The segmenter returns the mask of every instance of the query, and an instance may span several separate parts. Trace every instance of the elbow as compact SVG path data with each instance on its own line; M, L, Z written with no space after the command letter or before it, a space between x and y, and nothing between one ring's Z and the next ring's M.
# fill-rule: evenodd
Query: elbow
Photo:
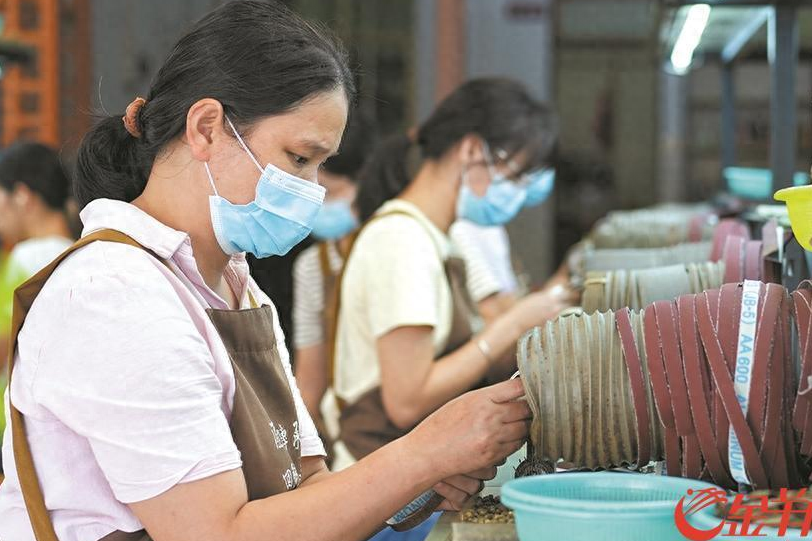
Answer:
M401 430L407 431L412 429L422 420L422 416L418 408L411 404L401 401L394 400L388 401L384 398L384 406L387 416L394 426Z

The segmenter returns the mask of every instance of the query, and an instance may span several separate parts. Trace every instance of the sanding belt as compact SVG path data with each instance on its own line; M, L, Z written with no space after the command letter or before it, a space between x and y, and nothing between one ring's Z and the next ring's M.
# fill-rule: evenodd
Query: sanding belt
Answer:
M713 215L712 213L704 212L694 216L690 219L688 227L688 242L699 242L703 239L704 229Z
M792 422L794 429L799 432L801 441L800 450L802 455L807 456L812 455L812 391L810 387L810 377L812 377L812 344L810 340L812 336L812 283L804 281L792 295L795 309L795 320L798 332L798 347L801 364L799 390L793 408Z
M722 259L726 241L728 237L740 237L750 241L750 234L746 224L740 220L734 219L727 219L721 221L714 230L711 254L711 261L718 261Z
M747 415L743 413L736 396L734 382L742 288L740 284L729 284L698 295L685 295L674 301L661 301L649 306L644 313L645 361L640 359L628 310L617 311L616 323L629 376L637 427L638 465L660 457L651 456L651 439L643 363L647 366L659 422L663 428L666 467L669 474L708 479L722 486L736 488L728 462L728 433L731 425L740 444L747 473L753 485L758 488L802 486L804 482L800 473L792 425L786 415L795 387L790 366L790 303L784 288L775 284L760 285L753 366ZM794 294L796 304L804 307L798 320L804 352L811 353L810 330L812 291L812 285ZM807 442L812 451L812 396L812 392L795 400L794 425L809 428ZM803 373L812 376L812 355L805 355Z
M762 273L762 241L749 241L744 237L736 235L730 235L724 238L722 254L721 258L725 265L724 283L738 283L744 280L760 280Z

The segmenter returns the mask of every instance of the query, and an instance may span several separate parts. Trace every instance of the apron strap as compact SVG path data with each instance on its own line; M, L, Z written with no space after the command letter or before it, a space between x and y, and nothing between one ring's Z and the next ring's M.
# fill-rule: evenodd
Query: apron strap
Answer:
M318 244L318 250L320 267L323 279L325 279L333 274L332 273L329 257L329 246L327 241Z
M8 358L9 373L8 382L9 404L15 463L23 497L35 537L37 541L58 541L50 516L46 507L43 494L39 483L26 433L23 416L14 406L11 400L11 385L18 334L32 305L42 288L55 270L69 255L95 241L113 242L132 246L146 251L168 266L168 263L127 235L114 230L106 229L89 234L75 243L48 265L14 291L11 340L9 345Z

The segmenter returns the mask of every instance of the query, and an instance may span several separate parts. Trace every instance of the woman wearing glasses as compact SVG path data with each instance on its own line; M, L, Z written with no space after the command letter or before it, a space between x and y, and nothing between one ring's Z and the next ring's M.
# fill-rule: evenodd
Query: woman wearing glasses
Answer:
M484 226L508 223L525 204L533 173L544 167L555 136L553 113L532 98L522 85L505 79L479 79L464 84L442 102L427 121L410 135L398 135L382 143L362 171L356 204L362 220L369 219L357 239L345 267L341 289L334 372L334 388L340 407L340 439L334 448L336 469L362 458L405 433L445 403L488 380L507 379L515 369L514 346L521 333L556 316L567 302L550 293L531 294L482 329L465 289L465 270L448 235L451 224L461 218ZM394 197L378 209L369 203L381 200L381 190Z

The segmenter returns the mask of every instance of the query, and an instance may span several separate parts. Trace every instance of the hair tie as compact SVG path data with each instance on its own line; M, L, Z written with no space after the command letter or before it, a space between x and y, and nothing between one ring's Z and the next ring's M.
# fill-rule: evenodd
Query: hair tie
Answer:
M136 118L142 107L146 104L146 100L141 97L137 97L126 107L125 114L122 118L125 128L130 135L136 138L141 138L142 133L137 124Z

